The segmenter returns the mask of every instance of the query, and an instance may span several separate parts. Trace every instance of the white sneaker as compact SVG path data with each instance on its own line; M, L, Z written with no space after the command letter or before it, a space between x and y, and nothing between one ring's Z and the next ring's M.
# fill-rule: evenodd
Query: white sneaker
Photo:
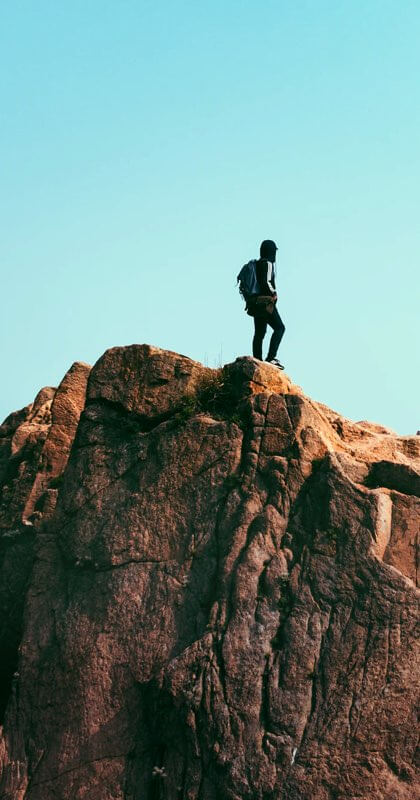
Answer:
M267 363L269 363L277 367L282 370L284 370L284 367L277 358L273 358L275 359L267 360Z

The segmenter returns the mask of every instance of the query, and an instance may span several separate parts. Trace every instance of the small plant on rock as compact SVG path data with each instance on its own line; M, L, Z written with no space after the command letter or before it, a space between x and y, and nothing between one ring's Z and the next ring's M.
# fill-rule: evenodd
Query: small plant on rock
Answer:
M166 776L166 772L165 767L162 767L154 766L152 772L152 776L158 778L165 778Z
M243 428L245 422L243 408L240 407L240 401L227 366L204 373L198 380L193 391L181 398L174 416L174 421L178 424L183 424L194 415L205 412L211 413L215 418L228 420Z

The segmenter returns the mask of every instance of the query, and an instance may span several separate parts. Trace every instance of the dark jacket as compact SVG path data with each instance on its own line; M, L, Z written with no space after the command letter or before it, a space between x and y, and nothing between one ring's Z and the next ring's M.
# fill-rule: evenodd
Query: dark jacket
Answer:
M269 296L276 294L275 273L275 264L264 259L259 259L256 264L256 275L260 290L260 295Z

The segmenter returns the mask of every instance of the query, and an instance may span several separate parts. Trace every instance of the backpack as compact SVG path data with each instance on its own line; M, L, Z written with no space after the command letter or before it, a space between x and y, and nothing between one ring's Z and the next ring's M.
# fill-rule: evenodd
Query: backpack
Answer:
M252 260L243 266L237 277L237 281L239 284L239 291L244 300L248 301L252 295L258 295L260 291L256 273L256 260Z

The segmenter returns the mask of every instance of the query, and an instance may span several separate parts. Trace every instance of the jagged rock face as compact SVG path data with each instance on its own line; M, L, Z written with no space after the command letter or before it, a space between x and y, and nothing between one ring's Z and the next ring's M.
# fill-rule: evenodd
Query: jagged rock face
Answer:
M70 369L57 389L46 387L39 392L33 404L9 416L0 428L0 653L0 719L2 720L11 689L11 684L18 665L18 649L22 636L23 612L27 588L33 566L36 528L40 520L47 520L53 513L58 492L56 488L67 462L85 399L87 378L91 368L77 361Z
M80 365L62 381L63 392L44 389L34 406L12 415L0 429L0 466L3 485L2 542L13 542L13 555L6 549L2 564L0 600L7 609L11 593L25 599L24 619L15 642L17 673L9 686L1 747L3 770L0 797L4 800L222 800L287 800L412 799L416 795L415 644L420 441L368 423L354 424L309 399L278 370L245 357L225 369L216 390L231 393L226 411L216 402L184 404L183 396L195 396L214 373L182 356L142 345L109 350L91 370L84 402L88 367Z

